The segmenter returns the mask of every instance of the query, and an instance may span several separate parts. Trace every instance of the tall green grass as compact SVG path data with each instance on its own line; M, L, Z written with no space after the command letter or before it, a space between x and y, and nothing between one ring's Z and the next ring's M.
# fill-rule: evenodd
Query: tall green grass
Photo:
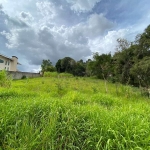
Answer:
M5 150L146 150L150 149L150 108L149 99L141 96L138 89L127 86L118 85L118 89L116 91L116 85L109 83L108 86L108 92L106 95L105 91L104 82L100 80L85 78L73 78L67 77L63 78L49 77L42 77L44 78L29 79L14 81L13 80L11 88L7 89L2 87L0 89L0 149Z
M64 77L73 77L73 75L68 73L64 73L50 72L45 72L44 75L44 77L59 77L57 78Z
M0 87L5 87L9 88L11 85L11 83L12 79L10 75L7 75L7 72L4 70L0 70Z

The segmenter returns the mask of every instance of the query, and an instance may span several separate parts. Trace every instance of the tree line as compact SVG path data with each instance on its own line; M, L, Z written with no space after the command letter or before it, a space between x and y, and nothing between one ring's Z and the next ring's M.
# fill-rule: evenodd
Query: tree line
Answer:
M73 74L75 76L95 76L100 79L108 80L114 82L119 82L123 84L128 84L141 87L145 87L145 88L149 89L150 83L150 24L144 31L142 34L138 34L133 42L130 42L125 39L119 39L117 40L118 44L115 52L112 56L111 53L105 54L94 53L93 55L93 59L88 59L85 63L82 59L78 61L75 61L72 57L67 57L58 60L55 66L53 66L50 60L43 60L41 67L42 68L42 72L49 71L56 71L59 73L65 72Z

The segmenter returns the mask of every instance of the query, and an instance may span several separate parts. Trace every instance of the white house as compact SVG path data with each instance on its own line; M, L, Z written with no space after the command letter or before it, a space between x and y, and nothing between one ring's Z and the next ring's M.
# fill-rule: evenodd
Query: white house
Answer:
M19 63L18 62L18 58L16 56L12 56L12 58L10 58L1 54L0 55L0 70L15 71L17 71L17 64L21 64Z

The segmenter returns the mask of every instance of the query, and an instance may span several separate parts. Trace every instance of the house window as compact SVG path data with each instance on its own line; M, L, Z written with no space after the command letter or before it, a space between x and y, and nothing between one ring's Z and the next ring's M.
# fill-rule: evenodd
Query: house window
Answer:
M1 59L0 58L0 63L4 63L5 62Z
M6 60L5 65L7 65L7 61Z
M8 72L9 71L9 67L7 67Z
M6 66L5 69L6 71Z
M10 62L8 60L8 66Z

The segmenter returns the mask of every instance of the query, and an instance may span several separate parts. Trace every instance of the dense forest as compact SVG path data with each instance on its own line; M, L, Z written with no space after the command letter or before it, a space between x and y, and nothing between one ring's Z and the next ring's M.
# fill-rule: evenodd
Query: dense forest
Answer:
M73 58L67 57L58 60L54 68L51 61L49 60L43 60L41 67L43 73L47 71L52 71L50 72L56 71L59 73L65 72L73 74L75 76L94 76L100 79L104 79L106 81L119 82L123 84L128 84L139 87L143 87L147 89L149 89L150 83L150 25L149 25L142 34L138 34L135 38L135 41L131 42L130 42L125 39L117 39L118 44L116 47L115 53L112 56L111 53L107 54L103 54L95 53L93 55L93 59L88 59L85 63L83 60L75 61Z

